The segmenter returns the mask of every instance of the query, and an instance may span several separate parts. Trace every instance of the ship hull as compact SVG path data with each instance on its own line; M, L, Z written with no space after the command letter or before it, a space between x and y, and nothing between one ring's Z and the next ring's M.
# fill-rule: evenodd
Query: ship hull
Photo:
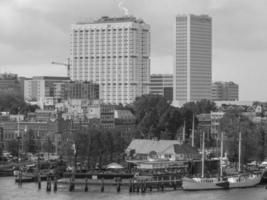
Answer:
M224 189L241 188L253 187L259 184L261 180L261 175L250 175L252 176L245 177L239 176L241 177L231 177L227 178L222 181L217 180L219 179L213 178L202 179L200 178L183 178L182 181L182 186L183 190L192 190L190 191L197 190L220 190Z

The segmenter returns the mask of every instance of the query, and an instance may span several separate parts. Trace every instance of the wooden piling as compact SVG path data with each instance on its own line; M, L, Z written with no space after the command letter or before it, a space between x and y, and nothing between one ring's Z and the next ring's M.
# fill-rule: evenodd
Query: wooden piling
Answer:
M104 178L101 178L101 192L104 192Z
M41 176L39 171L37 179L38 183L38 188L40 191L41 187Z
M121 182L120 184L121 180L120 178L115 179L118 181L116 181L117 183L117 191L119 194L121 187L120 189L121 185Z
M72 177L70 179L69 191L71 192L74 191L75 187L75 182L74 184L75 179L73 178L73 174Z
M47 184L46 191L49 192L51 191L51 178L49 174L47 177Z
M129 193L132 193L133 192L133 188L132 179L130 179L129 182Z
M138 181L137 180L136 187L136 192L140 193L139 192L140 186L140 182Z
M88 190L88 177L86 175L85 184L85 192L89 191Z
M57 178L58 177L54 176L54 192L57 192Z
M20 167L19 169L19 175L18 180L19 178L18 183L18 184L21 188L22 184L22 171Z

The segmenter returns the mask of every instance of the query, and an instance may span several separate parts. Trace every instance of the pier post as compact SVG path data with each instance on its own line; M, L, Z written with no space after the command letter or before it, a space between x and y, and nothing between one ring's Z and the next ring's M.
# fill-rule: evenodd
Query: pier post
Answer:
M54 192L57 192L57 178L58 177L54 176Z
M140 183L138 180L136 186L137 186L136 191L137 192L139 193Z
M159 192L160 188L159 177L157 175L157 189Z
M22 171L20 167L19 170L18 180L18 184L21 188L22 184Z
M51 191L51 178L49 174L47 177L47 184L46 191L49 192Z
M162 176L161 185L161 191L164 191L164 182L163 184L164 178Z
M102 176L101 181L101 192L104 192L104 178Z
M72 178L76 176L72 174L72 177L70 179L69 191L71 192L74 191L75 187L75 182L74 184L75 179L74 178Z
M130 193L134 192L131 190L133 190L132 185L132 179L130 179L129 182L129 193Z
M132 191L135 192L136 192L136 182L134 178L133 180L132 187Z
M122 179L118 178L116 179L117 185L117 190L118 194L120 191L120 187L121 183L120 184L121 180Z
M85 184L85 192L89 191L88 190L88 177L86 175Z
M41 179L40 172L38 172L38 178L37 176L38 186L39 191L41 188Z

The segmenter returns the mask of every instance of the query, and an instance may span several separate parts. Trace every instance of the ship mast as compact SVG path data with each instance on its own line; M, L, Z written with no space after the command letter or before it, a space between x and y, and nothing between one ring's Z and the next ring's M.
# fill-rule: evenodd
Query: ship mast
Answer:
M239 144L238 159L238 172L242 171L241 170L241 142L242 138L241 131L239 133Z
M202 172L201 177L204 178L204 174L205 162L204 164L205 158L205 131L203 131L202 147Z
M223 169L222 165L223 157L223 144L224 136L224 132L221 132L221 148L220 152L221 150L220 163L220 177L224 176L223 175Z
M194 136L195 122L194 115L193 113L192 127L192 147L194 147Z

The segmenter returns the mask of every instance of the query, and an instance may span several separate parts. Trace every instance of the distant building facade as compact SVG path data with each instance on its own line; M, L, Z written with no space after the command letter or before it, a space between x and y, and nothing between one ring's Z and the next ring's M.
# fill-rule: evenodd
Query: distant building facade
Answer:
M180 15L176 16L175 33L175 52L174 75L173 85L174 89L174 101L181 105L187 102L192 101L197 101L203 99L211 99L212 61L212 20L210 16L204 15L194 15L191 14L187 15Z
M58 101L59 102L60 100L77 99L83 99L94 100L99 99L99 85L91 82L85 81L86 82L78 81L69 81L71 82L61 83L54 83L54 96Z
M100 85L100 97L105 103L116 104L128 104L133 102L137 96L149 93L150 71L150 26L142 20L129 16L116 18L104 17L92 22L82 23L77 23L72 25L71 36L71 60L72 64L70 70L71 79L75 81L91 81Z
M169 74L152 74L150 77L150 93L156 95L160 95L164 96L167 100L171 102L173 99L173 75Z
M239 99L239 88L238 84L237 84L233 82L214 82L212 85L212 100L215 101L238 101Z
M43 76L36 76L31 79L27 80L24 81L24 99L28 101L36 101L42 103L46 102L47 101L46 98L54 98L55 94L54 91L54 85L55 83L59 83L68 82L70 79L67 77L63 77Z
M23 94L23 78L18 77L17 74L9 73L4 73L0 74L0 93L1 91L6 92L12 92L20 94Z

